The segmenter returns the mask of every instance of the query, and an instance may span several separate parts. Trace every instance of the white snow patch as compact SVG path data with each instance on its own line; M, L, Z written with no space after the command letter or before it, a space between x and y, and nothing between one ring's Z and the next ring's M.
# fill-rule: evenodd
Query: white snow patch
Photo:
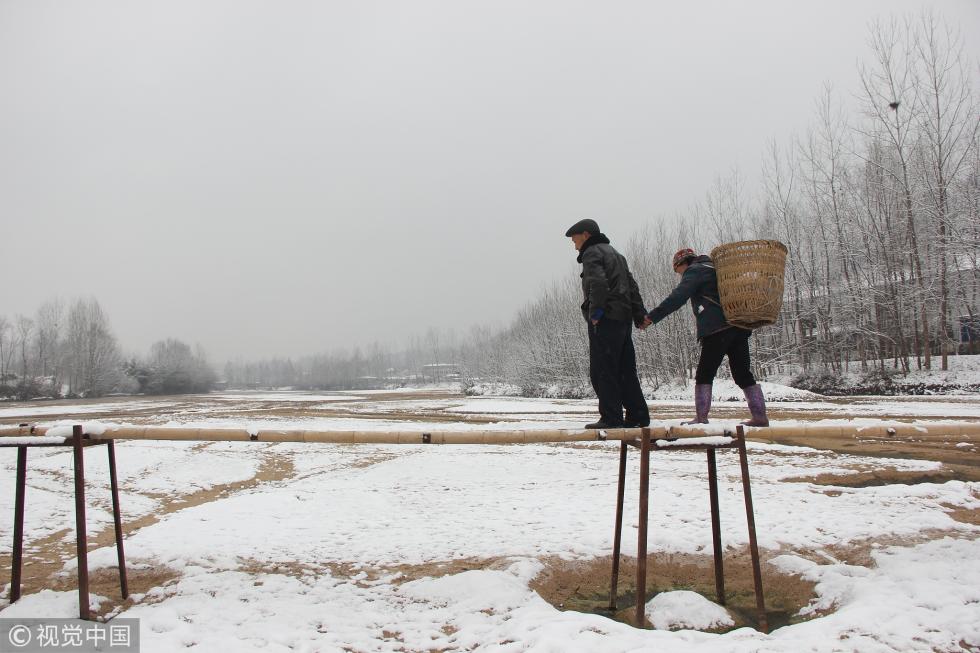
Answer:
M0 444L11 446L50 444L63 444L67 441L65 437L40 436L6 436L0 438Z
M562 413L596 413L595 400L585 401L569 400L565 401L555 400L520 399L516 398L504 400L500 399L490 399L472 398L458 405L447 408L445 412L471 414L494 414L498 413L511 414Z
M224 401L259 401L282 402L331 402L359 400L363 398L353 394L321 394L298 392L284 391L280 392L254 393L247 392L214 394L207 395L207 399L214 399Z
M794 573L816 583L817 598L801 611L804 615L826 610L833 611L825 616L779 630L774 635L791 632L798 637L821 641L834 634L847 637L848 647L842 650L941 651L963 650L960 644L968 643L967 651L980 644L980 565L975 563L980 556L980 540L975 537L968 539L943 538L912 547L893 547L871 552L876 565L869 568L840 563L820 564L791 555L780 556L769 561L785 573Z
M26 594L18 601L5 607L0 610L0 618L8 619L21 618L78 618L78 592L58 592L47 589L43 589L35 593ZM97 611L106 597L93 593L90 596L90 607ZM0 650L7 650L5 645Z
M93 422L83 422L62 420L55 423L47 428L45 435L53 437L69 437L73 435L73 429L75 425L81 425L84 434L97 437L103 435L108 428L106 424L97 421Z
M659 630L667 630L685 628L704 630L722 627L733 626L734 622L726 609L695 592L686 590L677 590L658 594L646 604L645 613L652 625Z
M145 401L121 401L90 404L57 404L49 403L29 404L12 407L5 407L0 410L0 419L27 416L34 416L97 413L109 413L114 410L125 411L153 409L163 410L174 405L173 401L161 401L147 400Z
M685 437L674 439L660 439L656 440L656 445L663 448L674 447L697 446L722 446L732 444L733 438L726 436L707 436L705 437Z
M409 582L402 585L398 593L411 598L434 602L443 606L452 604L475 612L482 610L504 611L514 608L527 599L528 591L527 584L509 573L491 570L472 570L453 575L436 578L427 578Z
M790 401L819 401L827 399L823 395L777 383L763 381L759 382L767 400L775 402ZM665 384L656 388L653 393L658 400L690 401L693 395L694 381L683 384ZM730 379L716 379L712 387L712 397L715 402L738 401L744 401L744 392Z

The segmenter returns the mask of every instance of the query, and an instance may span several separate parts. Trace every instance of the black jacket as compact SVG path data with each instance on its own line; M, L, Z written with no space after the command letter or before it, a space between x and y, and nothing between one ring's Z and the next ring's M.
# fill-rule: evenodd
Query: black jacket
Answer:
M716 272L710 257L703 255L694 259L683 274L677 287L655 308L649 314L650 319L656 324L681 307L686 302L690 300L697 324L697 336L699 340L704 337L730 327L727 322L720 304Z
M623 321L631 320L638 325L643 322L646 312L636 281L630 272L625 258L610 245L607 237L601 233L592 236L583 244L577 259L584 266L581 274L584 299L581 309L587 322L597 308L602 308L604 312L603 317Z

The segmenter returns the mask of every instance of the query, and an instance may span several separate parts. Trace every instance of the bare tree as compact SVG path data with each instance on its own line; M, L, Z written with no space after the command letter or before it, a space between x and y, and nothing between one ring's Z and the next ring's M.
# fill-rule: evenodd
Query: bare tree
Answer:
M5 387L7 383L11 360L14 348L11 338L12 327L8 319L4 316L0 315L0 387Z
M913 277L919 291L918 302L921 321L921 335L917 335L917 358L927 370L931 367L930 335L926 280L922 267L923 254L919 244L918 229L919 209L916 199L917 190L912 172L912 158L918 136L919 95L916 91L914 39L913 21L909 18L903 21L874 22L869 33L873 62L871 66L861 65L859 72L865 110L871 124L864 132L867 137L882 139L889 144L892 156L870 161L881 163L885 178L894 183L901 194L907 252Z
M44 302L36 312L35 321L37 329L36 338L36 354L38 373L43 377L53 377L52 385L57 386L59 379L58 351L64 325L64 308L62 302L58 299Z
M950 221L950 189L967 169L966 163L978 130L978 107L972 95L962 41L950 26L942 24L932 12L922 14L914 36L917 70L916 98L920 111L916 114L921 140L922 167L921 176L924 181L929 199L927 211L934 227L940 292L939 313L939 335L942 370L948 370L948 317L949 295L948 281L950 250L949 245Z
M16 345L20 352L20 389L19 394L26 398L33 393L34 382L32 365L29 357L32 347L32 339L34 332L34 321L25 316L19 314L15 320L15 339Z
M87 300L77 300L68 313L66 340L66 355L70 393L88 396L101 396L115 389L122 380L121 357L115 337L112 333L108 319L98 302L94 298Z

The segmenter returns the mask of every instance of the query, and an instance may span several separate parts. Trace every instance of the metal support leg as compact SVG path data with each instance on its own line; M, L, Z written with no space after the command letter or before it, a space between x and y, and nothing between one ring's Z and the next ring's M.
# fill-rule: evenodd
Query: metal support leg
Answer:
M83 441L83 427L76 424L73 428L74 474L75 488L76 528L77 561L78 569L79 619L90 620L89 591L89 580L87 560L87 543L86 518L84 468Z
M10 603L16 602L21 596L23 553L24 520L25 508L26 478L26 469L27 447L19 445L17 457L14 527L13 540Z
M114 446L114 442L110 440L107 445L111 490L114 524L120 584L121 594L124 599L129 597L121 519L119 496Z
M640 449L641 456L640 465L638 538L637 555L636 600L635 623L636 627L643 627L645 623L645 615L647 568L647 540L648 518L650 443L651 432L649 428L643 428Z
M709 448L707 452L708 473L713 545L716 592L717 601L719 605L725 605L725 595L723 561L723 556L721 538L720 517L716 457L715 449Z
M763 594L761 570L754 518L754 511L751 493L744 429L741 425L737 427L738 445L742 480L749 536L750 550L752 560L755 591L758 615L760 627L763 632L768 632L768 624L765 609Z
M622 441L619 462L616 511L613 550L613 559L610 595L608 609L615 611L618 587L618 581L621 553L622 526L624 502L625 479L628 445L626 441Z

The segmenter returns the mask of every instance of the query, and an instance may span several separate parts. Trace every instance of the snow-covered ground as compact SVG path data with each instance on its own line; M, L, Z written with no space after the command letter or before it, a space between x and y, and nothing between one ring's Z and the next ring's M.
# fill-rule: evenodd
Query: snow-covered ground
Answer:
M980 648L980 527L954 519L953 511L980 509L980 483L957 482L836 488L798 480L820 474L848 474L887 467L906 472L937 470L940 462L836 454L802 447L752 443L749 450L758 533L768 571L797 575L817 585L803 621L763 634L749 628L707 633L695 629L724 629L732 616L706 598L680 590L652 596L645 611L657 630L644 630L595 614L558 610L530 587L548 560L587 561L611 554L618 448L615 444L491 446L414 446L145 442L117 444L123 510L127 523L156 514L125 541L131 570L166 570L170 580L113 609L110 615L141 618L142 651L583 651L966 651ZM420 412L415 429L578 427L594 402L445 396L387 401L358 395L284 395L282 406L318 400L333 408L347 400L349 416L243 415L230 419L187 408L178 415L162 412L141 422L249 427L288 422L302 428L405 429L404 412ZM703 453L654 453L649 544L653 553L710 554L711 537ZM72 541L71 460L67 451L38 449L30 451L27 524L28 558L45 555L42 546L66 546ZM725 452L718 455L723 541L730 551L745 548L747 538L737 458ZM0 617L74 616L78 611L75 592L32 589L17 603L0 610ZM112 528L103 450L88 448L89 528L92 533ZM980 417L978 402L907 402L889 397L886 405L869 403L862 424L878 414L922 415ZM635 557L637 455L629 458L623 553ZM798 400L792 410L846 419L856 407ZM0 542L11 541L13 492L0 491ZM14 454L0 449L0 489L13 487ZM114 547L92 550L89 565L96 570L115 565ZM172 499L223 487L235 488L181 508ZM844 560L839 552L852 546L867 551L867 563ZM470 569L441 565L474 560L489 561ZM484 415L491 424L452 420ZM74 571L74 558L68 555L64 571ZM235 403L235 394L225 394L219 403ZM254 394L241 396L242 404L258 401ZM276 393L265 393L260 400L277 402Z

